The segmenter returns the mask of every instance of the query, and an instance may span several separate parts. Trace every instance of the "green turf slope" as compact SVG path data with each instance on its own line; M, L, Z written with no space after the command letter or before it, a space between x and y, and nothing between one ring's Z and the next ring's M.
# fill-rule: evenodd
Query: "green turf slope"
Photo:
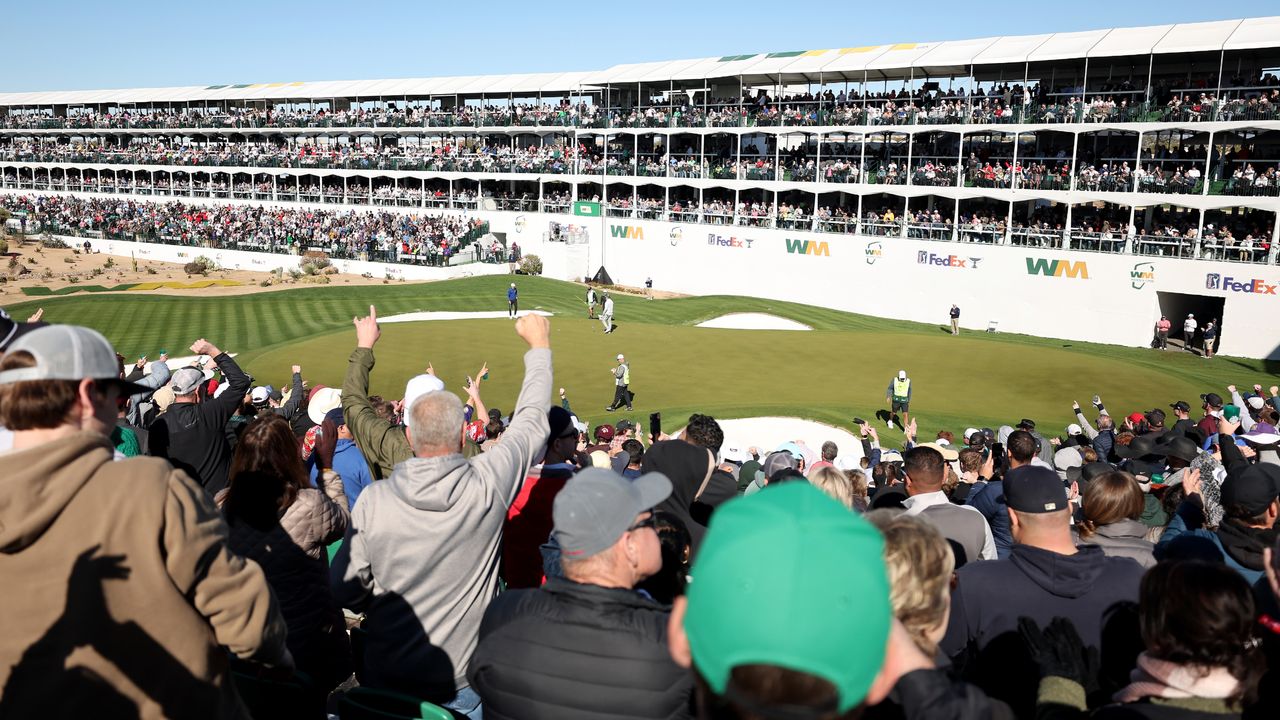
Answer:
M996 425L1031 416L1050 434L1070 422L1070 401L1101 393L1115 411L1165 406L1174 398L1196 403L1199 392L1274 380L1276 363L1228 358L1205 360L1191 355L999 334L967 333L956 339L940 326L886 320L784 302L715 296L658 301L618 296L615 334L605 336L599 323L587 319L580 286L545 279L520 277L521 307L553 311L556 385L567 387L576 412L595 423L610 417L602 410L612 397L611 365L618 351L629 355L637 401L632 418L642 422L650 411L661 410L671 426L694 409L723 417L794 415L848 426L853 415L868 417L883 405L885 386L898 368L906 368L915 381L913 409L926 433L973 424ZM228 298L105 296L50 299L9 307L18 318L43 305L48 321L87 324L104 332L127 357L164 348L176 355L201 336L240 354L241 363L262 382L282 383L291 364L300 363L311 383L339 384L355 337L350 318L375 303L381 316L425 310L504 310L507 277L483 277L429 284L311 288ZM508 412L519 388L521 343L508 319L384 324L372 391L399 398L405 380L430 362L452 388L487 360L492 374L483 396L488 403ZM730 312L766 312L812 325L813 332L749 331L697 328L695 323Z

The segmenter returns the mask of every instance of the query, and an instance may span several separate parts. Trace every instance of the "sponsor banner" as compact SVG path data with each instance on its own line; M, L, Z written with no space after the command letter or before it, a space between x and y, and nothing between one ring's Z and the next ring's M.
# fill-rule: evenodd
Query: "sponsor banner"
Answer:
M1205 289L1246 294L1269 295L1277 295L1277 287L1280 286L1280 282L1268 282L1263 279L1253 278L1240 278L1232 276L1224 276L1217 273L1208 273L1206 277Z
M620 225L610 225L610 236L614 238L620 238L644 240L644 230L642 226Z
M1063 277L1086 280L1090 278L1086 261L1075 261L1041 258L1026 257L1026 266L1028 275L1039 275L1055 277Z
M918 264L941 267L956 268L977 269L983 258L952 255L942 255L922 250L917 253Z
M670 243L673 247L677 246L683 237L683 230L680 226L675 226L670 229L669 236Z
M726 237L711 232L708 236L707 244L716 247L736 248L751 249L754 240L749 238L741 238L730 236Z
M597 202L578 201L573 204L573 214L577 216L592 217L601 217L601 203Z
M826 257L830 256L829 244L825 241L818 241L799 239L785 238L787 252L791 254L797 254L818 256L822 256Z
M1140 262L1135 264L1130 272L1131 283L1131 287L1136 290L1140 290L1147 285L1155 282L1154 263L1148 262Z
M865 260L868 265L874 265L877 261L883 257L882 243L879 241L868 242L865 248Z

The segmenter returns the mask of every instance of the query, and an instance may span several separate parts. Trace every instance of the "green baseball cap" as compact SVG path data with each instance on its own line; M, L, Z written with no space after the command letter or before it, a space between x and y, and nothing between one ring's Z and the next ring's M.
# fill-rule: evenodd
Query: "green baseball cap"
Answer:
M715 512L690 574L684 625L694 664L716 694L724 694L733 667L754 664L777 666L821 677L834 685L839 695L840 714L862 703L883 662L892 619L889 584L883 558L883 538L874 527L808 483L784 483L724 504Z
M1241 408L1233 404L1228 404L1223 409L1223 415L1226 420L1233 422L1238 422L1241 414Z

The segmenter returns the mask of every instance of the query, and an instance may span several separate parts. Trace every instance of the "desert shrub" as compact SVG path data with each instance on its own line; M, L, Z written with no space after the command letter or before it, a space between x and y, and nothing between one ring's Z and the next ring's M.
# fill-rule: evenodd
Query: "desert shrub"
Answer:
M531 254L525 256L521 259L519 267L522 272L528 275L541 275L543 268L543 264L541 258L536 255Z

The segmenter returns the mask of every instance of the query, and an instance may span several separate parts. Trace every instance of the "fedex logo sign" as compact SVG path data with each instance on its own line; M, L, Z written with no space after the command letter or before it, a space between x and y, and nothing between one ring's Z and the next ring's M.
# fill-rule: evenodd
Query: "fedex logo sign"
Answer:
M1206 285L1207 289L1221 289L1222 291L1264 295L1277 295L1277 288L1280 283L1268 283L1261 279L1238 280L1231 276L1220 277L1217 273L1207 274Z
M927 265L944 267L976 269L983 258L967 257L963 257L955 255L939 255L931 252L923 251L918 251L918 263Z
M720 236L715 234L708 234L708 245L720 247L739 248L743 248L750 249L753 242L753 239Z

